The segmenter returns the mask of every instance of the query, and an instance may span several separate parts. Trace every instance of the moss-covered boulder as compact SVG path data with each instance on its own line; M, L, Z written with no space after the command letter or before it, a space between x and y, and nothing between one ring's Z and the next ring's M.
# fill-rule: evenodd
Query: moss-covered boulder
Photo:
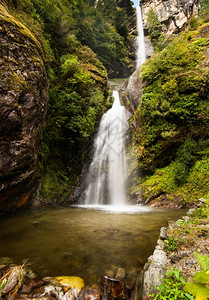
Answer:
M38 147L38 134L44 122L47 110L48 96L48 87L41 46L34 36L25 26L9 13L3 5L0 5L0 58L1 62L0 83L0 176L0 211L9 209L23 205L30 197L32 193L33 180L37 165Z

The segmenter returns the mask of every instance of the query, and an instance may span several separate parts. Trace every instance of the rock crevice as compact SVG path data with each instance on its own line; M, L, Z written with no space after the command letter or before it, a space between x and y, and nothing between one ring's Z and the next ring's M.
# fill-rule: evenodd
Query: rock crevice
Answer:
M0 5L0 18L1 22L0 31L0 42L1 46L0 53L1 66L0 79L0 168L0 193L1 197L0 210L6 211L15 206L20 206L27 201L32 191L32 183L37 164L38 138L39 131L42 127L46 116L48 99L48 86L46 73L44 63L43 53L40 44L28 29L8 12L3 5Z

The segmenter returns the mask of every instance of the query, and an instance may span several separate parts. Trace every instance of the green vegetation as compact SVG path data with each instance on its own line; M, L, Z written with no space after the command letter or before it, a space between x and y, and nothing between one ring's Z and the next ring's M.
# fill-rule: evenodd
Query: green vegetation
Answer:
M209 201L207 200L199 207L195 209L191 209L188 213L188 215L177 221L168 228L168 237L164 242L164 249L168 255L168 260L177 257L176 263L175 260L168 264L169 266L167 270L166 277L160 286L155 288L159 293L156 295L151 295L151 299L157 300L158 299L186 299L205 300L209 298L209 289L208 285L209 281L209 256L207 255L200 254L201 252L205 253L207 252L205 245L209 236L208 226L209 218ZM186 259L191 259L191 255L188 257L179 257L179 253L184 252L194 251L194 262L196 258L197 263L190 271L185 268ZM198 268L198 263L200 267L200 271L196 271ZM198 252L194 250L198 245Z
M162 31L162 26L159 20L158 19L157 15L152 8L151 8L148 13L147 20L148 32L150 36L151 41L154 47L155 51L160 51L162 50L164 46L163 43L165 38L161 31Z
M117 6L115 0L99 1L96 5L94 0L75 0L71 1L65 0L7 0L2 3L17 19L13 21L26 25L21 27L23 31L32 32L36 38L35 42L40 43L43 49L49 84L49 107L44 130L40 134L41 146L39 150L40 163L37 167L37 172L36 176L41 177L41 195L45 202L65 200L80 173L90 137L94 131L99 119L109 106L109 93L107 83L107 73L121 75L125 69L128 74L133 63L129 57L130 45L129 26L125 11ZM5 18L7 13L5 8Z
M197 208L192 212L190 213L188 218L181 220L177 221L177 226L174 226L174 228L170 228L168 232L168 237L169 238L164 241L164 248L167 253L172 252L174 252L182 248L189 247L194 244L194 240L198 237L202 238L203 239L207 239L209 236L209 232L207 228L209 211L209 203L207 200L201 207Z
M169 300L176 299L188 299L193 300L195 299L190 293L183 290L183 289L185 285L185 281L178 270L174 269L175 270L166 273L166 277L163 281L163 282L160 286L155 288L158 290L158 294L156 296L152 295L151 294L151 299L156 300L162 300L171 299Z
M198 299L205 300L209 298L209 288L207 284L209 283L209 256L207 255L202 256L197 252L194 253L194 254L201 268L201 270L200 272L196 272L195 276L193 277L194 281L190 282L187 282L185 285L184 290L190 293L195 296L195 299Z
M203 1L199 19L191 18L186 30L166 41L167 45L161 42L161 28L154 11L150 10L148 20L150 36L158 52L142 66L141 77L145 85L140 104L134 116L137 126L140 130L135 131L134 143L138 148L138 154L139 168L142 178L138 184L142 188L144 199L151 201L160 197L166 197L170 200L179 202L182 206L184 202L194 201L202 197L208 197L209 182L208 177L209 171L208 167L209 141L209 113L208 109L209 93L209 75L208 56L209 40L208 36L209 26L206 16L209 12L208 1ZM136 185L133 190L138 190Z

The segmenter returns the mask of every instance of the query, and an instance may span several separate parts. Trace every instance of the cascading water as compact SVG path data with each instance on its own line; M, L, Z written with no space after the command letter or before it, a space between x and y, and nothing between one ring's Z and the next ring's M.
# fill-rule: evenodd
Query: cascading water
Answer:
M137 24L137 47L136 58L137 56L136 66L137 68L146 61L146 56L145 45L144 36L143 25L142 21L141 8L139 4L136 8Z
M95 140L93 160L90 166L88 177L88 186L85 192L85 205L102 205L106 204L113 205L125 205L126 202L125 197L125 185L126 169L125 146L125 133L128 127L128 125L125 107L120 105L119 95L117 91L113 91L114 102L112 108L104 114L101 120L98 133Z

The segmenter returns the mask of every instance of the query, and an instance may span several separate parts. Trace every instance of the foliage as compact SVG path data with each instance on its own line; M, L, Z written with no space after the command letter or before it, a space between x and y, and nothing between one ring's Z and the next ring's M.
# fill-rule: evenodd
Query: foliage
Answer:
M100 8L94 6L94 1L75 0L71 1L65 0L5 0L12 14L16 16L24 25L32 31L43 48L49 83L49 107L46 122L42 134L42 147L39 154L42 166L38 171L43 172L41 183L41 194L45 200L48 197L54 200L66 199L81 170L89 140L101 116L107 109L109 105L109 93L107 83L107 73L106 68L112 72L118 68L124 68L128 59L129 46L128 22L124 10L117 7L115 0L106 1Z
M174 237L173 237L166 239L164 242L164 248L166 252L174 251L177 250L178 246L176 241Z
M185 247L189 247L194 244L194 240L198 238L203 240L207 239L209 235L209 231L207 229L207 220L204 220L207 218L209 210L208 209L208 203L206 200L205 204L200 207L195 209L192 213L188 214L188 217L181 219L176 222L176 226L173 226L173 228L170 228L168 232L168 237L169 238L164 241L164 248L166 252L171 253L169 252L174 252L178 250L185 249Z
M204 22L209 22L209 0L202 0L201 3L199 11L199 16L202 17L200 18L204 20Z
M194 298L189 292L185 292L183 289L185 285L185 282L178 269L173 269L175 270L166 273L166 277L163 281L163 282L160 286L155 288L159 291L157 295L151 295L151 299L155 300L172 299L187 299L194 300Z
M196 252L194 254L200 266L202 271L198 272L197 271L194 277L193 276L194 281L186 283L184 289L186 292L190 292L193 296L194 295L196 300L204 300L209 298L209 285L208 287L209 281L209 256L207 255L205 255L203 256Z
M209 117L208 110L208 103L209 69L205 62L207 60L206 51L209 45L209 40L206 34L209 24L204 24L194 31L188 30L173 38L168 46L145 63L141 72L141 76L145 86L141 102L135 114L135 120L141 131L135 132L135 142L138 143L139 151L139 162L142 175L147 175L152 173L157 167L161 168L172 163L172 176L175 180L174 185L181 185L187 182L189 173L195 162L200 158L197 154L201 142L208 138Z
M175 162L173 166L173 176L177 184L177 185L181 185L186 182L187 177L189 174L188 170L189 170L197 158L194 154L195 154L197 147L197 145L195 141L191 139L188 139L180 146L176 153L176 157Z
M185 181L183 185L178 185L175 177L176 175L176 162L173 162L164 168L156 169L155 174L145 177L141 183L141 187L143 190L143 195L145 199L152 197L155 198L159 195L166 194L168 199L175 202L179 203L179 205L184 205L184 203L193 202L202 197L207 198L209 187L208 172L209 174L209 158L206 153L201 159L196 160L186 175Z
M150 36L151 41L154 47L155 51L161 51L164 47L163 43L165 38L161 31L162 31L162 26L159 20L158 19L157 15L153 9L151 7L147 15L147 20L148 32Z

